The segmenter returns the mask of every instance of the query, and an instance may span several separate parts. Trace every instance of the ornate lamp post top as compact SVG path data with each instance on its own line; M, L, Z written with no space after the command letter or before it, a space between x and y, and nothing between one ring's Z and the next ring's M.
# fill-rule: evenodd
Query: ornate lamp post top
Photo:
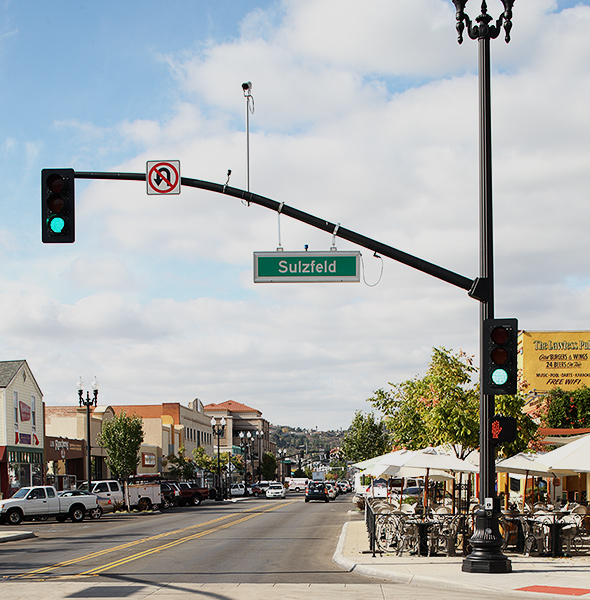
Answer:
M487 12L487 5L486 0L482 0L481 13L476 19L478 25L474 25L469 17L465 14L464 10L468 0L452 0L456 8L456 27L458 34L458 42L460 45L463 41L463 32L466 25L469 38L474 39L485 38L496 39L500 33L503 25L505 32L505 41L509 43L512 24L512 10L515 0L502 0L504 7L504 11L497 20L495 25L489 25L493 18Z

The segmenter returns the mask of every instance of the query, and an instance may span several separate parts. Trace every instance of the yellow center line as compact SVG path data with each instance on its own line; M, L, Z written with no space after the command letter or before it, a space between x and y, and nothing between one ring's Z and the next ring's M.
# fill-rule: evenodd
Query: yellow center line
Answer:
M86 561L118 551L133 547L148 542L164 538L169 536L214 524L242 514L233 512L228 514L205 522L147 537L65 561L12 577L9 579L29 578L61 568ZM282 503L268 509L264 509L259 513L255 513L231 522L168 543L136 554L131 556L79 574L74 576L83 576L91 574L96 574L114 567L175 546L180 544L232 526L264 513L271 512L281 507L296 501L294 500L287 503ZM259 507L251 507L242 512L250 512L259 510Z
M148 549L137 554L126 557L105 565L91 569L87 571L79 573L76 577L82 577L92 575L96 575L116 567L165 550L212 533L223 530L256 517L263 513L269 513L287 504L280 504L259 513L250 514L229 523L222 524L217 527L182 538L154 548ZM288 504L295 502L296 501L292 501Z

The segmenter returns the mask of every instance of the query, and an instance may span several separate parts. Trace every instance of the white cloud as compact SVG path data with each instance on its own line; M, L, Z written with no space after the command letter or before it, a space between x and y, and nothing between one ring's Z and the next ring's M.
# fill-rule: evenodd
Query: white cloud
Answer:
M385 258L380 284L257 285L252 282L252 251L274 249L278 244L277 214L254 205L247 207L234 198L184 187L180 196L147 196L144 182L99 182L79 187L77 211L77 242L74 248L46 248L0 295L5 358L27 357L51 405L76 400L73 382L80 375L101 380L101 403L186 402L197 396L208 403L234 399L259 408L270 421L304 426L345 427L375 389L425 372L433 345L477 353L478 304L463 291ZM477 41L457 45L452 3L440 0L349 2L290 0L269 11L254 10L242 23L241 36L165 59L180 88L164 114L115 124L68 122L87 136L83 149L108 157L110 147L126 150L113 171L144 172L147 159L180 159L183 176L222 183L231 168L230 186L245 188L245 103L240 84L252 80L256 111L251 117L251 190L358 232L473 279L478 274L478 148ZM586 329L590 274L585 257L589 159L587 105L590 88L588 25L590 7L582 6L557 13L551 0L520 0L515 6L511 44L492 41L496 312L500 316L517 316L525 329ZM283 216L280 220L282 245L288 250L329 249L333 237ZM368 282L377 281L382 263L363 250ZM353 247L337 239L339 249Z

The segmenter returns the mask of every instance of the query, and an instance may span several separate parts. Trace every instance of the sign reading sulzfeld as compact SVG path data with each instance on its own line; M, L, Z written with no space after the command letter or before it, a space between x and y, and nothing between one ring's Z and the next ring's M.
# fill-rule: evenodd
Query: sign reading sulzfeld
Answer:
M360 252L329 251L325 252L311 252L307 251L293 252L278 251L274 252L254 252L254 282L356 282L360 281Z

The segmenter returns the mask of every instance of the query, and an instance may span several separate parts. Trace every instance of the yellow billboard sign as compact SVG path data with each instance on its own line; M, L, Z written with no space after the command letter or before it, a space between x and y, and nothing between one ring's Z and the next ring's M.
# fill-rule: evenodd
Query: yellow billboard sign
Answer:
M524 378L529 384L528 390L546 391L556 387L568 390L578 389L583 385L590 387L590 331L521 331L519 335L519 355Z

